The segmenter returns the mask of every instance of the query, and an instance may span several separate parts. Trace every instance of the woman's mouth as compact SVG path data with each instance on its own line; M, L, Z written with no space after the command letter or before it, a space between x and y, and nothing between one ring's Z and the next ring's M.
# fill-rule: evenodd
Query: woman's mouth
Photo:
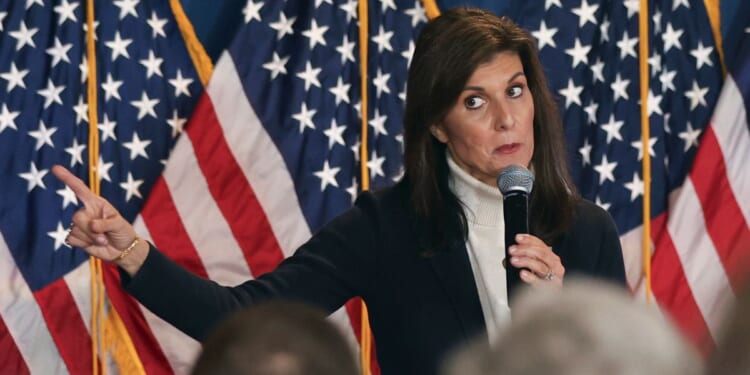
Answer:
M511 154L515 152L520 148L520 144L518 143L510 143L497 148L495 151L502 154Z

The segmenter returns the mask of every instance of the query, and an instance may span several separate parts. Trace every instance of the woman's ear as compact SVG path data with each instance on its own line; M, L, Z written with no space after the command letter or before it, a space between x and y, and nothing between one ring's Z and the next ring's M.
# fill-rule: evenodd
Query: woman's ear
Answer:
M442 143L447 143L448 139L447 135L443 128L440 124L430 125L430 131L432 135Z

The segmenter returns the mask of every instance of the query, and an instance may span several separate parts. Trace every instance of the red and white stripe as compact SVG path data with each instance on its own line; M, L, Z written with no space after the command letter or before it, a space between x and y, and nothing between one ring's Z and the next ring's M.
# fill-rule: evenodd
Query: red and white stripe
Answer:
M704 354L708 354L719 337L723 318L735 299L735 293L747 283L750 266L750 180L746 164L750 157L750 135L742 96L731 76L728 76L710 124L702 136L700 146L687 179L681 188L671 194L668 211L652 221L652 237L654 249L652 256L652 288L660 309L668 314ZM629 283L636 294L642 294L644 285L641 270L640 238L643 228L639 228L622 236Z

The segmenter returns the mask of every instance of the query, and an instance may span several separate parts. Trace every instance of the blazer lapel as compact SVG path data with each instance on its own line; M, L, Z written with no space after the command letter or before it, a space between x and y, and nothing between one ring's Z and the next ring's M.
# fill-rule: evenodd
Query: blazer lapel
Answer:
M473 273L471 267L465 245L461 244L460 246L456 246L449 251L435 254L429 258L432 266L446 293L449 297L467 338L471 338L480 333L486 333L486 327Z

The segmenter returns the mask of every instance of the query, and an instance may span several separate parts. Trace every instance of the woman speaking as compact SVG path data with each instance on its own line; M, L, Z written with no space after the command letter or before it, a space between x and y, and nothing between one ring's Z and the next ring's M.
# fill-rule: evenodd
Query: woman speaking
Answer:
M419 36L409 73L404 123L405 175L394 187L362 194L352 208L328 224L273 271L237 286L222 286L188 272L138 236L133 227L105 199L95 196L80 179L58 165L52 170L86 205L75 213L67 243L120 267L123 288L157 315L200 341L219 320L237 308L269 299L290 299L316 305L332 313L353 296L361 296L367 304L383 374L434 374L447 351L478 334L487 334L491 340L510 319L506 282L506 265L521 269L520 280L534 286L561 287L567 273L580 273L625 284L624 266L617 231L608 213L577 195L568 175L561 122L540 64L533 39L511 21L482 10L464 8L448 10L428 24ZM533 171L536 181L530 200L530 233L518 235L505 260L503 198L496 186L496 178L508 165L522 165Z

